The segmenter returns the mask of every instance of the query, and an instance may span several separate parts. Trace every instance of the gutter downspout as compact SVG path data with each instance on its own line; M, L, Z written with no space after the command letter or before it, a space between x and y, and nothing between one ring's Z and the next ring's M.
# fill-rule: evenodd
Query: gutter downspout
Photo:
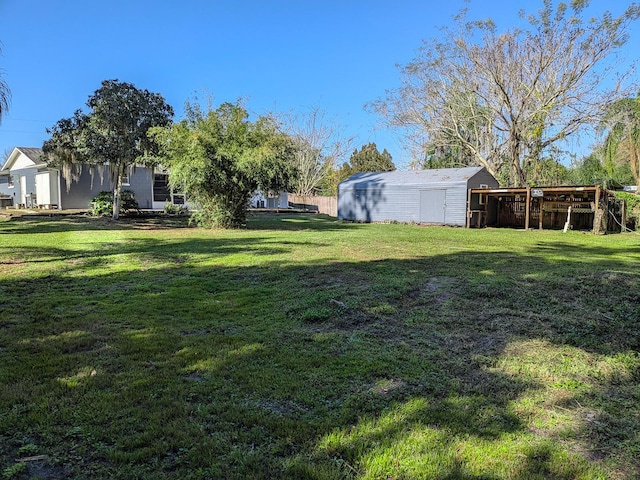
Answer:
M58 209L61 210L63 209L62 204L62 199L61 190L62 192L61 185L61 173L59 169L56 170L57 174L57 183L58 193L57 191L58 197Z

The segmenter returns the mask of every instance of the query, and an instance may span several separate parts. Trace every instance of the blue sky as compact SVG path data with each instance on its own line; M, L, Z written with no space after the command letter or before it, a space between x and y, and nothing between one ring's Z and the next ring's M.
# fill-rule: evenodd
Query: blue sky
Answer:
M6 152L16 146L39 147L49 137L44 129L84 108L86 101L105 79L118 79L163 95L181 119L184 102L196 95L211 95L215 105L243 97L251 112L302 112L317 106L355 138L354 148L375 141L380 149L387 148L398 167L403 168L410 159L395 134L380 128L380 118L363 107L399 84L399 64L410 62L423 39L434 38L461 8L468 5L471 18L493 18L500 27L508 27L519 21L517 14L521 8L538 9L542 3L529 1L507 2L500 0L445 1L413 0L268 0L184 0L180 1L118 0L105 1L89 0L0 0L1 42L0 70L12 93L12 106L0 125L0 164ZM613 0L603 6L618 15L628 2ZM640 35L634 35L627 49L630 55L640 51Z

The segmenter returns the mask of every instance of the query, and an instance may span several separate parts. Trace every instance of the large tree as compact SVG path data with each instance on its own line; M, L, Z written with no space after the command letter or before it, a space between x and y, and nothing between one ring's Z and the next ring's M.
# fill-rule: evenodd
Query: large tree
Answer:
M0 76L0 123L4 115L5 116L8 110L11 98L11 94L10 90L8 86L4 80L1 75ZM0 69L0 74L2 73ZM1 48L0 51L1 54Z
M285 129L294 141L296 146L293 162L296 172L292 187L293 193L305 197L325 193L327 184L331 183L338 169L338 164L351 148L352 138L345 135L343 127L333 118L328 117L325 111L317 107L312 107L308 111L298 114L284 116Z
M151 159L156 148L155 142L146 134L151 127L169 125L174 113L172 107L168 105L160 94L136 88L133 84L116 80L104 80L100 88L91 95L86 103L90 110L87 114L80 110L76 111L73 117L60 120L48 132L52 137L43 144L44 155L50 163L60 166L68 183L76 179L83 165L98 166L108 166L111 184L113 188L113 218L118 219L120 208L120 198L123 176L138 164L142 164Z
M356 173L363 172L377 172L392 171L396 169L395 164L393 163L391 154L385 149L380 153L375 143L369 143L362 146L360 150L356 149L352 152L348 162L343 163L337 174L338 183ZM337 190L337 183L333 189Z
M362 146L360 150L356 149L351 155L347 166L353 173L362 172L375 172L392 171L396 168L392 160L391 154L385 149L381 152L378 149L376 143L369 143Z
M190 202L198 207L194 217L200 225L225 228L236 228L244 225L251 196L257 190L272 192L288 188L294 174L293 163L294 145L290 137L281 131L273 117L263 116L252 122L247 111L241 103L224 103L214 110L210 106L206 111L198 105L187 104L186 119L169 127L152 129L150 135L162 146L158 160L169 172L169 183L172 188L186 193Z
M465 10L458 15L452 28L444 29L441 36L425 43L414 60L402 69L402 85L372 106L392 125L404 128L419 150L419 159L429 152L455 152L464 163L481 165L511 185L522 185L529 182L528 172L536 171L531 167L542 159L559 154L557 150L564 140L592 124L604 107L622 94L622 80L613 76L617 64L615 55L628 39L629 24L640 16L640 7L633 2L619 17L607 12L586 21L588 0L573 0L570 5L544 0L542 9L534 14L521 13L524 27L500 31L492 20L467 22Z

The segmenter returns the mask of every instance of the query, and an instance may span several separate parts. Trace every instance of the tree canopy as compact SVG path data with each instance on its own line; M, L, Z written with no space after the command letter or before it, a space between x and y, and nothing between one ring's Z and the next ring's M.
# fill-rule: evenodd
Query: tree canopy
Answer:
M396 168L392 160L391 154L385 149L381 153L378 149L376 143L369 143L362 146L360 150L356 149L351 155L348 163L342 164L346 169L352 173L365 172L373 172L392 171Z
M626 169L630 170L635 185L640 186L640 93L634 97L618 100L609 106L602 121L601 126L605 133L603 162L605 169L612 177L617 170Z
M406 129L420 159L439 152L448 160L480 165L509 185L529 184L535 164L546 158L559 158L563 141L594 123L604 109L623 93L622 79L613 77L616 61L615 53L627 42L630 23L640 17L640 6L633 3L618 17L608 12L585 20L588 0L573 0L570 5L544 0L543 7L535 14L521 13L525 27L500 31L492 20L469 22L463 9L452 28L444 28L441 36L425 43L414 60L402 68L402 86L372 105L392 125Z
M43 144L44 156L49 162L60 166L68 183L77 178L84 165L108 166L114 196L113 219L118 218L120 207L120 196L123 175L138 163L145 163L152 157L157 145L147 134L151 127L169 125L174 113L172 107L168 105L160 94L138 89L133 84L116 80L104 80L100 88L91 95L87 102L89 113L77 110L71 118L59 120L48 132L52 137Z
M395 164L393 163L391 154L385 149L380 153L375 143L369 143L362 146L360 150L356 149L352 152L348 162L343 163L338 172L338 183L356 173L363 172L375 172L392 171L396 169Z
M169 183L172 188L186 193L190 202L198 206L194 218L200 225L225 228L236 228L245 225L249 201L254 191L275 192L289 187L294 177L294 144L289 136L281 131L276 121L271 116L261 116L255 121L250 121L248 112L240 102L222 104L216 109L203 110L199 105L186 104L187 119L168 127L151 129L150 135L161 147L158 159L169 172Z

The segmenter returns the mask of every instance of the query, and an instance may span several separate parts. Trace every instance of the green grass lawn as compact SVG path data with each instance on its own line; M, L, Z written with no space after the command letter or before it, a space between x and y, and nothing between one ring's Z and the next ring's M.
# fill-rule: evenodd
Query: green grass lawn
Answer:
M182 220L124 220L116 222L81 217L0 219L0 474L7 479L307 478L312 479L631 479L640 477L640 243L637 234L598 236L578 232L456 229L407 225L346 224L323 216L250 216L247 230L223 231L187 228Z

